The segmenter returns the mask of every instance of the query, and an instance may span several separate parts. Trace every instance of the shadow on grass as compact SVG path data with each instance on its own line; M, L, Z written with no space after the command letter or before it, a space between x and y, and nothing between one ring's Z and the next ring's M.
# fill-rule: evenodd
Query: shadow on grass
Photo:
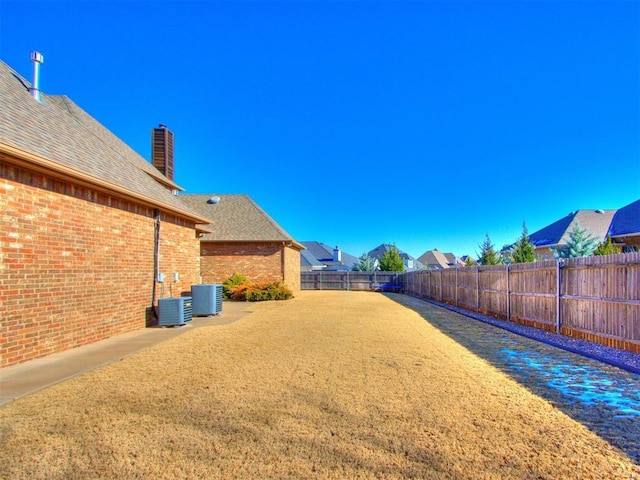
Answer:
M455 341L503 372L535 394L547 400L570 417L579 422L622 451L635 462L640 464L640 376L620 369L519 335L416 298L404 295L389 295L389 298L418 313L429 323Z

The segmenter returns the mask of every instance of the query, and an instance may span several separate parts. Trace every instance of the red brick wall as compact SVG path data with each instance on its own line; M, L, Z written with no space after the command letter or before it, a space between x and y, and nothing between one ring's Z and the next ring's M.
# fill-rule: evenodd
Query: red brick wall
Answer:
M161 240L160 251L160 272L165 274L164 289L161 285L157 285L157 298L162 298L164 290L164 297L177 296L190 293L191 285L200 283L200 264L199 243L193 225L182 225L174 218L168 217L163 215L161 220L160 235ZM178 273L178 283L173 283L174 273Z
M278 242L252 243L221 242L201 242L201 270L204 283L222 283L235 273L244 274L250 281L283 281L281 257L282 244Z
M287 247L284 249L285 267L284 269L285 273L285 278L284 283L295 293L300 291L301 276L300 255L300 251L291 247Z
M204 283L222 283L235 273L244 274L250 281L281 281L295 292L300 290L300 257L299 252L290 247L283 246L282 242L245 243L233 242L201 242L201 270Z
M154 210L89 189L0 163L0 316L3 325L0 331L0 368L107 338L117 334L145 327L152 298L154 259ZM172 288L175 296L199 280L199 244L192 225L181 225L178 220L164 217L161 226L160 268L170 277L174 271L180 272L180 282Z

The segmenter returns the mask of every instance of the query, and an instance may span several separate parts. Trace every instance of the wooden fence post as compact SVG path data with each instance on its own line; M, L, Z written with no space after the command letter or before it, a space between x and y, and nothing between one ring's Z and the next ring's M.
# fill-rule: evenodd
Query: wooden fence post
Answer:
M479 307L480 293L480 283L479 279L480 275L480 269L478 265L477 267L476 286L476 311L480 311Z
M456 308L458 305L458 266L456 263L455 282L455 302Z
M561 268L562 260L557 258L556 264L557 262L556 275L557 273L556 284L556 333L559 334L561 333Z
M510 312L510 266L508 263L506 266L506 296L507 294L506 307L507 321L511 321Z

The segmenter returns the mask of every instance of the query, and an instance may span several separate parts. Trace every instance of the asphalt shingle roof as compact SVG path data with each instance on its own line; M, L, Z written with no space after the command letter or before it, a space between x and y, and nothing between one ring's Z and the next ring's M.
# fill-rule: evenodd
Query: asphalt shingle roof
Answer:
M301 266L308 267L324 267L325 265L316 258L308 249L300 251L301 257ZM302 242L303 244L306 242Z
M312 256L315 258L317 263L313 264L317 266L318 264L323 265L334 264L333 259L333 248L320 242L314 241L304 241L300 242ZM341 251L341 263L350 269L358 262L358 258L343 251Z
M443 253L436 249L428 251L418 258L419 261L428 268L435 269L440 268L444 269L449 267L449 263L447 256Z
M292 242L302 248L293 238L247 195L243 194L182 194L178 197L192 209L210 220L210 227L213 232L202 237L203 241L275 241ZM219 202L214 204L206 202L214 196L219 198Z
M391 251L394 245L388 244L382 244L367 253L372 258L380 259L386 252ZM425 267L421 262L405 252L399 249L398 249L400 257L404 259L413 261L413 267L408 269L409 271L422 269Z
M537 247L550 246L554 246L560 244L565 244L569 238L569 234L577 223L581 229L586 229L587 233L601 242L605 239L611 222L616 210L577 210L557 221L529 235L529 241Z
M608 234L613 237L618 236L636 235L640 234L640 200L638 200L617 210L613 218Z
M28 91L31 84L0 60L0 143L15 148L91 177L103 183L119 187L170 207L191 217L193 213L170 191L179 187L161 175L153 166L67 97L62 96L42 94L42 102L38 102Z

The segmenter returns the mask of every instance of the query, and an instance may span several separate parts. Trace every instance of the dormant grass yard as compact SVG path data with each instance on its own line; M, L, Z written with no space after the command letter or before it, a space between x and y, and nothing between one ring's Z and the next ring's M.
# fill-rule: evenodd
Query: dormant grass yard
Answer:
M0 479L93 479L291 478L552 479L592 479L640 478L638 466L590 431L439 332L416 313L382 294L357 292L303 292L291 301L251 304L252 313L232 325L199 328L127 358L1 408Z

